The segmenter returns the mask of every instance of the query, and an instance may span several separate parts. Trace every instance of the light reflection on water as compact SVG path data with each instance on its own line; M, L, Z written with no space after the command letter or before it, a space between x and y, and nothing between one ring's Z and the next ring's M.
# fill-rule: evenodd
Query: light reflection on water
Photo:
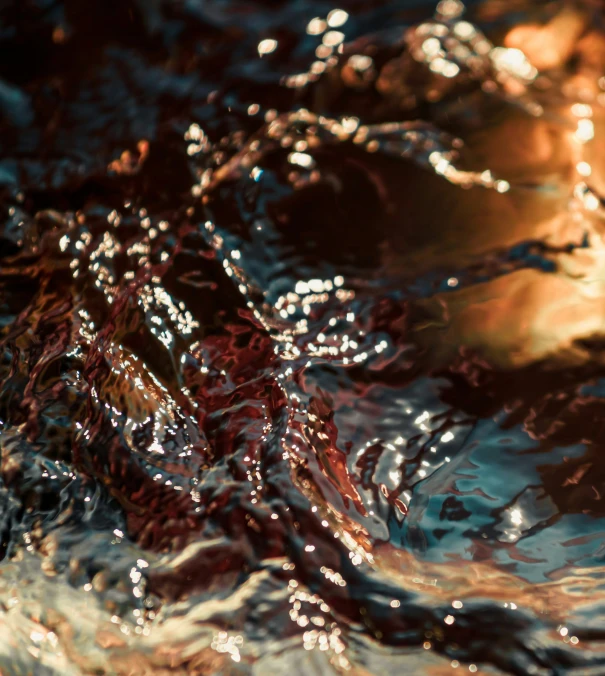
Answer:
M476 673L559 674L603 669L603 477L601 453L605 308L602 227L605 38L599 30L602 10L588 2L516 3L441 1L436 8L356 4L244 8L234 3L176 5L167 0L118 12L91 9L92 22L72 8L29 17L45 58L36 77L16 69L0 100L7 109L2 177L1 458L0 666L8 673L74 674L353 673ZM8 52L17 48L9 36L1 38Z

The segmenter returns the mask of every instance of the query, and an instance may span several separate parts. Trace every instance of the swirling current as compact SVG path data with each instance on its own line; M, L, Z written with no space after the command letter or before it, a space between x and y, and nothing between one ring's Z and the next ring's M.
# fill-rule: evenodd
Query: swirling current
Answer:
M0 4L0 667L5 675L419 674L605 675L605 255L605 13L599 0L373 0L87 0L9 0Z

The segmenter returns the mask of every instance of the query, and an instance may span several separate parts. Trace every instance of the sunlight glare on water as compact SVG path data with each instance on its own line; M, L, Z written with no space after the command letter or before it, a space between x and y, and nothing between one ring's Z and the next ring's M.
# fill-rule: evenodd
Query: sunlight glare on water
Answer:
M0 142L0 347L0 671L4 674L453 674L605 674L605 619L603 409L605 398L605 153L605 38L602 6L589 0L395 2L192 2L126 0L120 3L33 0L0 8Z

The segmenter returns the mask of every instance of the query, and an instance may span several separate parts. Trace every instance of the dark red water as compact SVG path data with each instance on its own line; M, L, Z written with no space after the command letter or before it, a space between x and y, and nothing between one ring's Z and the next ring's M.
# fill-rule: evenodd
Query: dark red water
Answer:
M447 674L455 672L551 675L605 674L605 273L602 206L605 178L605 53L600 2L576 2L427 2L238 2L234 0L20 0L0 3L0 533L0 673L5 674Z

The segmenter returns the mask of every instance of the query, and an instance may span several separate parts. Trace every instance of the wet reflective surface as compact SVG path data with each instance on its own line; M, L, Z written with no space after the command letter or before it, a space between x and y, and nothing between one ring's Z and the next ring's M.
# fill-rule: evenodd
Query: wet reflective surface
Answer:
M0 669L7 674L575 674L605 674L605 426L605 253L602 199L605 195L605 36L600 2L589 2L365 3L197 1L90 2L32 0L0 6L0 427Z

